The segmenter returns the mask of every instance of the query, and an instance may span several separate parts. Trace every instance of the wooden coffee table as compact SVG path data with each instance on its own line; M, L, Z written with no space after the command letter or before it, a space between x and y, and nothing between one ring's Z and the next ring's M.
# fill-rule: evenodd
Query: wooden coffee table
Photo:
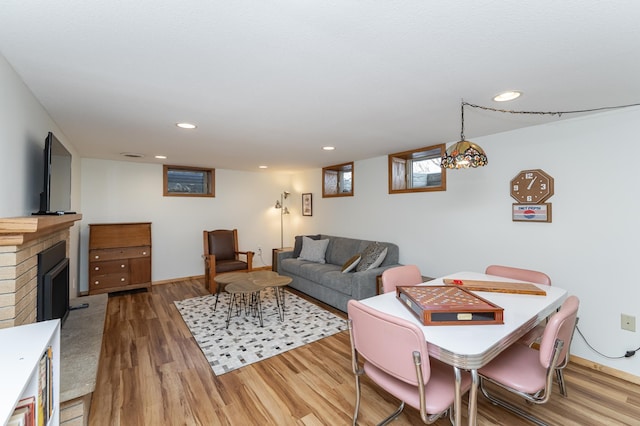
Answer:
M271 275L258 278L253 281L256 285L262 286L262 288L267 288L272 287L274 289L277 305L280 321L284 321L285 307L285 294L284 287L291 283L292 278L287 276L283 276L271 271L264 271L272 273Z
M239 314L243 303L245 306L245 314L251 313L259 318L260 326L263 326L263 322L261 300L260 294L261 290L271 287L274 289L279 317L280 321L284 321L285 307L285 294L284 287L288 285L292 280L292 278L280 275L273 271L254 271L245 273L239 272L222 274L215 277L216 282L219 284L218 291L224 285L225 291L230 294L229 306L227 318L227 328L229 324L234 304L238 305L238 312ZM219 291L216 295L216 304L213 310L217 305Z
M217 283L216 298L214 306L214 311L216 310L219 296L222 291L224 290L227 285L237 281L247 280L248 272L228 272L219 274L214 277L214 281Z
M225 290L230 296L229 304L226 323L226 328L228 328L230 321L234 305L237 305L238 315L240 314L244 303L245 315L253 314L253 316L259 318L259 322L261 327L263 326L262 308L261 307L260 292L264 287L258 285L246 277L244 280L233 281L227 285Z

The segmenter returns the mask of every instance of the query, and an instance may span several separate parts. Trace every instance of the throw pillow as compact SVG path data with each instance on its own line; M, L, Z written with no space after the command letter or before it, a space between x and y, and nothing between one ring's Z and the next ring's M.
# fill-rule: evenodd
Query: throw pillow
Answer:
M319 263L326 263L325 257L325 253L330 239L318 240L314 240L306 236L302 238L302 249L299 258L301 260L306 260Z
M292 257L295 258L299 258L302 247L302 237L304 236L296 236L295 239L294 247ZM321 236L318 234L316 235L308 235L306 236L314 240L319 240Z
M355 255L345 262L341 269L342 273L346 273L351 271L352 270L357 266L361 259L361 254L356 254L358 255Z
M377 242L369 244L365 249L362 254L362 259L357 266L356 270L357 272L364 271L378 267L384 260L387 253L387 247L384 246Z

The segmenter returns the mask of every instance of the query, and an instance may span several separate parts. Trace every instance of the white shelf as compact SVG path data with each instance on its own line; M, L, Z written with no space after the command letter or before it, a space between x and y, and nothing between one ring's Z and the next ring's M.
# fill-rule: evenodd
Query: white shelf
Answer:
M60 354L60 319L47 321L4 329L0 329L0 377L2 377L2 386L0 386L0 421L4 426L11 416L16 405L20 399L30 396L35 396L38 389L38 367L40 359L51 345L53 352L53 395L54 407L52 415L48 423L49 426L59 426Z

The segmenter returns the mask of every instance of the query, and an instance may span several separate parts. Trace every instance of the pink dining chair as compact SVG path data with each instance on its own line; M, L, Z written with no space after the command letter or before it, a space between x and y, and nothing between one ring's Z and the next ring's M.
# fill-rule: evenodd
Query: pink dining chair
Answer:
M347 311L352 354L352 366L356 382L356 403L353 418L353 426L357 424L361 396L360 377L365 374L374 382L390 394L401 400L400 407L380 424L386 424L399 416L403 410L406 403L419 411L422 421L429 424L448 413L453 425L453 405L455 397L455 383L453 367L429 357L427 343L421 328L412 322L381 312L353 299L348 302ZM461 383L461 394L465 393L469 390L471 381L468 373L463 372Z
M551 285L551 279L547 274L538 271L499 265L490 265L485 269L485 274L490 275L497 276L544 285ZM518 342L531 346L535 343L539 343L545 328L546 322L542 322L535 327L522 337ZM557 378L562 396L567 396L566 387L564 379L563 371L568 363L568 356L560 365L557 369Z
M488 392L486 382L492 383L523 398L527 401L537 404L547 403L551 395L554 372L559 372L558 368L569 355L570 346L577 319L579 300L576 296L570 296L565 301L558 312L551 316L544 330L539 350L534 349L524 344L518 342L508 348L501 353L488 364L478 370L480 390L491 402L517 414L539 425L545 424L531 414L512 404L503 400Z
M485 274L502 277L544 285L551 285L551 280L549 276L542 272L531 270L498 265L490 265L485 269ZM541 323L535 327L519 340L531 347L532 343L538 342L544 330L545 323Z
M551 278L546 274L542 272L533 270L517 268L499 265L490 265L485 269L485 274L504 277L544 285L551 285ZM547 322L543 322L535 327L519 340L523 343L530 347L535 343L539 343ZM557 378L562 396L567 396L566 387L564 380L563 370L568 363L568 356L557 369Z
M415 265L405 265L386 269L382 274L382 281L383 293L394 292L397 286L410 286L420 284L423 282L422 276L419 268Z
M531 270L498 265L490 265L485 269L485 274L503 277L545 285L551 285L551 280L549 276L542 272Z

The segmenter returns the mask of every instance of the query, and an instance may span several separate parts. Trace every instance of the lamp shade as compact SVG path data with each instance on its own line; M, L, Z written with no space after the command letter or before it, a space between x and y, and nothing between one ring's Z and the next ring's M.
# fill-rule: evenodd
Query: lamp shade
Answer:
M441 165L444 168L453 169L468 168L472 167L474 168L484 166L488 164L487 156L481 147L474 143L466 140L462 140L457 142L448 148L442 158Z

